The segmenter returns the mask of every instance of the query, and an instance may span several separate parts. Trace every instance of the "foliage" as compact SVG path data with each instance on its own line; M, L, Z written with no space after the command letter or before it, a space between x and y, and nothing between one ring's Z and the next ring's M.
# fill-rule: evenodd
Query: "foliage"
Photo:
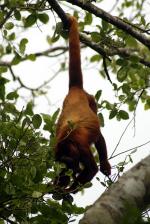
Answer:
M0 88L1 86L0 118L0 191L0 210L1 224L5 220L9 222L18 223L62 223L67 223L72 220L73 214L78 214L83 213L84 209L76 207L73 203L73 197L61 194L56 188L53 181L60 169L60 165L54 163L53 150L55 139L54 140L55 122L58 114L57 110L52 116L45 114L41 115L33 113L32 103L30 103L20 111L16 108L15 103L19 95L15 92L5 93L5 84L9 81L1 76L1 81ZM42 129L48 131L51 136L50 140L45 138L41 133ZM55 201L57 196L57 200L62 199L61 203ZM41 127L42 121L43 119L43 127Z

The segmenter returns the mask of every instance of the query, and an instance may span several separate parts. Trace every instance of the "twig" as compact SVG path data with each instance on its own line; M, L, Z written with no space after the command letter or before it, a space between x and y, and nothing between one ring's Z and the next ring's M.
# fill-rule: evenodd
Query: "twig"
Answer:
M110 157L109 159L112 159L114 154L116 151L125 133L128 128L132 122L134 118L134 116L127 125L124 130L120 137L118 142Z
M51 48L47 50L39 52L31 53L34 55L36 56L34 57L39 57L43 56L54 57L62 54L68 50L68 47L53 47L55 48ZM0 66L7 66L5 67L13 66L13 64L11 64L11 61L9 62L0 61ZM57 51L61 51L62 49L62 52L61 52L56 55L54 55L50 56L49 54L54 52ZM27 55L19 60L21 61L22 62L28 59L28 55Z
M113 84L110 78L110 76L107 68L106 57L103 57L103 65L106 76L110 83Z
M53 52L62 50L62 52L58 54L58 55L62 54L68 50L68 47L55 47L41 52L37 52L33 54L37 57L42 56L44 56L55 57L56 55L49 56L50 53L54 53ZM22 60L26 60L26 56L25 58Z
M116 1L112 7L109 11L110 14L116 7L119 1L120 0L116 0Z
M20 78L21 77L16 77L11 66L9 65L8 67L12 76L14 81L18 81L21 87L22 87L33 92L37 91L42 88L48 84L59 74L60 70L60 69L49 79L39 86L35 88L32 88L25 85Z
M120 155L130 151L134 150L138 148L140 148L150 143L150 141L148 141L140 145L129 149L119 153L111 157L110 159L112 159Z

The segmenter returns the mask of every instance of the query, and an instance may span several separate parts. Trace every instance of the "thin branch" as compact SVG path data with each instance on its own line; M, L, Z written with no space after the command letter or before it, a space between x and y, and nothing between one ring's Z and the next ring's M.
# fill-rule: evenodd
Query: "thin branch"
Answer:
M130 25L124 22L117 17L111 15L105 11L99 8L93 4L84 0L64 0L67 2L80 7L81 8L89 12L111 24L124 31L132 36L140 42L146 46L150 49L150 39L148 38L143 34L142 34L136 30Z
M14 81L18 81L21 87L22 87L33 92L39 91L39 89L40 89L47 85L59 74L60 70L60 69L49 79L39 86L35 88L32 88L25 85L20 78L21 77L16 77L13 70L11 66L9 65L8 67L12 76Z
M32 53L37 57L44 56L55 57L56 55L49 56L49 54L54 52L57 51L63 51L57 55L59 55L62 54L68 50L68 47L55 47L41 52ZM25 58L22 60L26 60L26 56Z
M22 87L31 91L35 91L37 89L31 88L29 87L24 84L20 78L21 77L16 77L13 70L11 66L8 67L11 74L13 78L13 81L18 81L21 86Z
M43 56L54 57L62 54L68 50L68 47L53 47L55 48L51 48L47 50L39 52L31 53L34 55L36 56L34 57L39 57ZM9 62L0 61L0 66L5 66L7 67L12 66L14 65L10 63L12 63L11 61ZM27 55L19 60L21 61L22 62L28 59L28 55ZM53 55L48 55L51 53L52 53L56 51L63 51L61 52L56 55L57 54Z
M148 141L138 146L136 146L134 147L119 153L111 157L110 159L112 159L118 156L128 152L134 150L138 148L140 148L150 143L150 141Z
M116 7L119 1L120 0L116 0L116 1L112 7L109 11L110 14Z
M116 151L125 133L132 122L134 118L134 116L127 125L124 130L120 137L118 142L110 157L109 159L112 159L114 154Z

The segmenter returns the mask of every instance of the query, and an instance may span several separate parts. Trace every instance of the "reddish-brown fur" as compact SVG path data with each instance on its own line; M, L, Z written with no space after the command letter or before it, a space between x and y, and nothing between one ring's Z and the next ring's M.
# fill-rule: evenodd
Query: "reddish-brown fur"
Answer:
M84 184L90 181L98 171L98 168L91 151L90 146L94 143L99 155L100 163L100 169L102 173L109 176L111 172L111 168L107 158L107 151L105 141L100 131L100 127L99 120L97 116L97 110L96 103L94 97L86 92L83 88L80 53L80 43L79 38L78 25L77 21L75 17L69 16L70 27L69 32L69 91L64 101L62 111L57 124L56 135L57 143L55 148L55 152L56 160L62 162L66 163L66 169L63 170L57 180L57 185L64 187L67 191L71 192L75 192L78 184ZM74 180L72 185L68 188L70 181L70 177L65 174L67 169L72 169L73 173ZM80 164L82 164L82 169L80 165Z

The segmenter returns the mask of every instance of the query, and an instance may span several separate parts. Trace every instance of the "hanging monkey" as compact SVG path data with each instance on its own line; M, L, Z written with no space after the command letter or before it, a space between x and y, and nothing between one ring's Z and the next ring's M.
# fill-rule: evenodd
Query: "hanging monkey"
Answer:
M111 174L111 168L107 158L107 150L105 140L103 136L100 131L100 125L99 120L97 116L97 106L94 97L86 92L83 88L83 83L81 67L80 48L78 25L76 18L72 16L68 17L70 27L69 30L69 91L63 102L63 108L56 127L56 140L55 155L56 161L62 162L66 164L66 169L64 168L57 179L56 184L64 188L68 192L76 192L79 185L82 185L92 180L92 179L98 171L98 167L96 163L93 155L90 149L91 144L95 144L99 156L100 164L100 171L107 176ZM73 173L73 183L69 187L70 181L70 177L65 174L68 169L71 169Z

